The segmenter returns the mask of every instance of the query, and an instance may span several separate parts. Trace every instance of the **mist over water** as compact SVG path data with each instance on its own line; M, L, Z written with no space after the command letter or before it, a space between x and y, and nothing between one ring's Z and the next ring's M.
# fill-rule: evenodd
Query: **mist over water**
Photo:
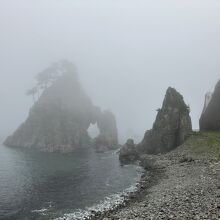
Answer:
M122 167L119 162L118 153L111 151L106 152L102 141L98 142L99 137L116 137L115 115L117 121L119 144L124 144L128 138L133 138L136 143L140 142L146 130L151 128L168 87L173 87L184 96L185 105L190 106L193 129L199 129L199 119L203 108L205 93L212 90L220 76L220 12L220 1L216 0L165 0L36 0L0 0L0 130L0 219L9 220L37 219L39 220L54 219L65 216L73 216L100 204L105 208L116 204L115 197L122 202L121 194L135 185L140 177L139 167L131 165ZM34 111L33 117L37 123L30 123L16 140L14 146L27 147L52 151L55 145L64 150L63 143L74 151L70 154L47 153L37 152L29 149L4 147L1 143L25 121L34 102L31 97L27 97L26 92L34 86L42 92L41 84L35 80L35 76L53 63L63 59L71 61L76 67L83 92L74 99L69 91L81 91L81 87L77 90L66 90L64 108L72 101L74 108L70 108L70 116L66 118L62 114L62 104L54 111L53 104L49 112L55 112L51 118L45 113L48 106L40 108L44 117ZM85 107L77 109L84 96L85 106L90 106L91 109ZM81 141L84 136L88 139L87 146L81 145ZM188 108L187 106L187 123L191 125ZM46 103L52 96L47 96L41 103ZM87 123L89 136L97 139L92 140L86 135ZM85 112L85 116L84 121L78 113ZM85 147L77 149L72 143ZM105 110L109 110L114 114L104 114ZM53 100L59 101L60 92ZM48 138L56 141L49 145ZM57 116L62 116L62 120L55 120ZM131 148L135 146L130 139ZM34 126L40 121L40 126ZM87 97L87 93L93 103ZM105 126L110 122L110 126Z
M28 110L33 103L31 99L25 96L25 92L33 85L34 76L52 62L65 58L75 63L77 67L80 79L85 89L95 103L105 109L109 109L116 113L121 143L130 135L138 141L142 138L145 130L151 128L156 114L155 110L161 106L161 102L168 86L173 86L184 95L185 100L191 107L191 114L194 128L198 128L198 121L203 105L205 93L213 89L219 76L220 45L217 43L220 36L220 1L195 0L179 1L170 0L166 1L132 0L95 0L91 1L83 0L70 1L48 0L33 1L23 0L18 1L0 0L0 12L1 16L0 23L1 32L0 39L0 72L1 76L0 87L0 98L1 102L0 117L0 133L5 136L12 132L26 118Z
M99 202L105 200L105 197L120 193L126 189L136 184L136 178L138 178L137 167L133 166L121 167L117 156L114 152L110 152L103 154L95 154L91 149L79 150L72 154L68 155L39 153L30 150L6 148L0 145L0 211L0 219L22 220L25 219L52 219L64 216L64 214L73 213L79 210L85 210L85 208L99 204Z

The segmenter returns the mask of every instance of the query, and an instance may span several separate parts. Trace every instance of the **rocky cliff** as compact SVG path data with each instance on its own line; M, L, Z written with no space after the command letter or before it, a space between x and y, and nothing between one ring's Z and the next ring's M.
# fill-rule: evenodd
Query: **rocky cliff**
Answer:
M181 94L176 91L175 89L170 87L167 90L163 104L161 109L158 109L158 113L152 129L146 132L143 140L137 147L138 151L153 154L164 153L169 151L173 149L182 144L192 131L191 119L189 113L189 107L185 103Z
M203 109L202 114L205 112L212 98L212 94L213 93L209 92L207 94L206 92L204 105Z
M87 146L91 143L91 139L88 134L87 130L91 124L98 124L100 131L100 135L102 135L103 144L107 144L108 146L117 145L117 130L115 118L109 118L105 121L106 113L101 111L99 107L94 106L92 102L82 88L75 73L65 69L65 71L54 80L53 83L44 90L39 98L31 109L27 120L15 131L13 135L9 137L5 140L4 144L8 146L19 147L34 148L42 151L53 152L72 152L75 148ZM114 117L112 113L110 114Z
M206 106L207 101L207 97L206 95L205 102L206 108L204 108L200 119L200 130L203 131L220 131L220 80L219 80L215 88L214 92L207 105Z

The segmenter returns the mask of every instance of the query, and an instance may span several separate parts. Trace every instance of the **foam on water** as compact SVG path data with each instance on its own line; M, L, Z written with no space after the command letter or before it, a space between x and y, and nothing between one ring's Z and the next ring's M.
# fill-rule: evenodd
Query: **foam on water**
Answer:
M40 219L44 220L51 219L83 219L96 213L111 209L124 202L128 197L129 192L134 192L137 188L137 182L141 174L140 169L136 165L121 166L118 158L117 151L102 153L97 153L92 150L90 151L81 149L70 155L53 154L49 154L23 149L8 148L4 146L0 145L0 198L0 219L15 219L19 220L28 219Z
M65 214L64 216L54 219L55 220L83 220L88 219L88 218L93 216L97 213L102 213L106 211L109 211L114 209L125 202L126 198L128 197L130 193L133 193L137 191L138 190L139 182L143 173L143 169L141 167L137 167L138 176L137 177L135 180L135 184L129 187L122 192L105 197L104 199L97 204L93 206L85 208L85 210L79 209L72 213Z

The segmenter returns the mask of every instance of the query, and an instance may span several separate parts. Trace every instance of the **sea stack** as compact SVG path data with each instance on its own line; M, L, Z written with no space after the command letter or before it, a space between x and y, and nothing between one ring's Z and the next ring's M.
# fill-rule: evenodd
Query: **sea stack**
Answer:
M161 153L165 153L174 149L178 146L182 144L191 133L192 131L192 125L190 115L189 116L190 111L189 106L186 105L184 101L183 96L179 93L173 88L169 87L166 92L165 98L161 109L158 109L158 113L152 129L146 132L144 138L141 143L137 147L138 151L141 153L157 154Z
M204 107L202 114L200 118L200 130L203 131L220 131L220 80L219 80L212 95L208 95L211 93L206 94L205 98L205 102Z
M30 111L27 119L14 133L5 140L4 144L8 146L17 147L33 148L41 151L50 152L60 152L65 153L74 151L75 148L88 147L92 142L87 131L90 125L97 123L100 130L100 134L102 134L103 142L108 144L108 146L117 145L117 131L116 120L111 121L109 125L106 120L104 127L99 119L106 115L98 107L94 106L91 100L81 86L73 65L65 60L54 64L38 75L38 83L42 89L41 94L38 99L34 104Z

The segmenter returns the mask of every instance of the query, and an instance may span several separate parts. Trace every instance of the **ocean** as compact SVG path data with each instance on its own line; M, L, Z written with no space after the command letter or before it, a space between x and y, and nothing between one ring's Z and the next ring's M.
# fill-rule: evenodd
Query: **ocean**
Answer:
M118 159L118 154L114 151L103 153L97 153L91 148L78 150L72 154L45 153L33 151L29 149L11 148L0 145L0 220L22 220L75 219L82 219L95 211L102 211L123 202L123 197L128 193L135 190L136 186L141 174L141 168L135 165L121 166Z

